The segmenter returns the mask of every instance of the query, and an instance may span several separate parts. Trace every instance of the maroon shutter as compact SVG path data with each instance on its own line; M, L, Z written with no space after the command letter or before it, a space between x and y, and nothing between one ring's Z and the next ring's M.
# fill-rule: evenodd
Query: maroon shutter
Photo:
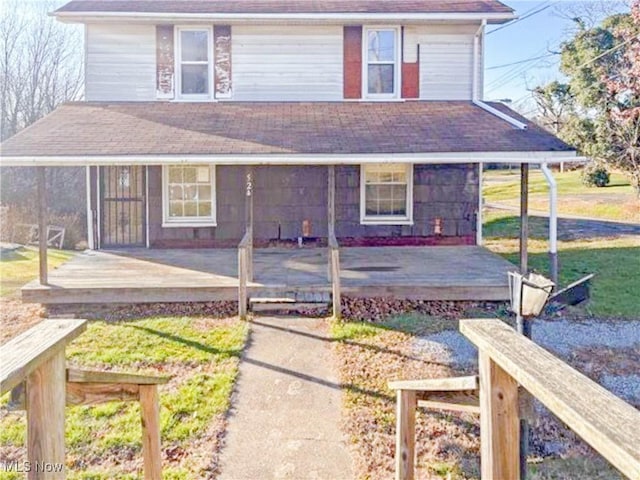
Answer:
M344 26L344 99L360 99L362 96L362 26Z
M215 62L214 66L215 86L215 94L216 98L230 98L231 94L232 80L232 69L231 50L232 46L231 35L231 26L216 25L214 28L214 54Z
M158 25L156 28L156 45L157 67L157 96L161 99L172 99L174 96L174 76L175 72L174 51L174 29L173 25Z
M403 99L418 99L420 95L419 92L419 44L418 47L417 58L415 63L404 63L404 27L402 30L402 37L401 62L402 60L401 74L402 78L401 93Z

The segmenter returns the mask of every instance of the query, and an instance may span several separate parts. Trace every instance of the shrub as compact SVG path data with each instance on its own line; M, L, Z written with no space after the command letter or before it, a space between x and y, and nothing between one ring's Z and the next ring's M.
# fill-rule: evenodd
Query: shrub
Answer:
M603 187L607 186L610 182L610 175L608 171L603 167L598 165L589 165L583 170L582 175L582 180L585 185L591 187L593 186L598 187Z

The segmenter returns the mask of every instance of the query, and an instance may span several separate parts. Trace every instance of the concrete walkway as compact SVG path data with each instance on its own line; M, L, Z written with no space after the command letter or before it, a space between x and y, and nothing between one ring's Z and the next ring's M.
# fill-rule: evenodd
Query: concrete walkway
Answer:
M347 480L352 478L352 466L344 436L340 430L341 408L341 392L338 379L333 367L332 354L325 320L293 317L257 317L251 325L252 331L249 346L242 360L224 447L221 454L221 480L312 479Z

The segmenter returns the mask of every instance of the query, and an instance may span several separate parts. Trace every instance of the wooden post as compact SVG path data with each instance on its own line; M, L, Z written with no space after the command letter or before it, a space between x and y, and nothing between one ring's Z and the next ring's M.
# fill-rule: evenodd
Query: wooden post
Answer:
M139 385L140 398L142 429L143 457L144 461L144 480L161 480L162 476L162 466L160 434L159 402L157 385Z
M521 479L520 472L519 452L520 436L518 390L517 382L495 363L491 359L486 353L480 350L479 355L480 404L481 416L480 420L481 432L481 479L504 479L517 480Z
M415 449L415 420L417 403L415 391L405 390L397 390L396 433L396 480L414 480Z
M328 202L328 236L330 237L335 235L335 166L331 164L328 168L328 192L327 196Z
M245 214L245 231L249 233L250 237L248 248L249 248L248 263L248 270L247 281L252 282L254 277L253 266L253 234L254 212L254 204L253 200L254 196L254 172L252 166L246 166L246 191Z
M27 456L32 468L26 477L30 480L56 480L65 478L65 413L66 397L65 360L64 345L59 350L28 375L26 383L27 435Z
M240 319L245 320L247 315L247 305L248 301L247 294L247 258L246 247L240 246L238 253L238 265L239 287L238 309Z
M333 317L338 321L341 317L341 293L340 270L339 248L330 248L330 265L332 280L332 293L333 313Z
M39 281L41 285L48 285L47 251L47 215L46 211L47 207L46 196L46 172L45 167L37 167L37 192L38 214L39 242Z
M520 210L520 270L522 274L526 274L528 267L528 246L527 244L529 231L528 216L528 194L529 172L529 164L523 163L521 166L521 187Z

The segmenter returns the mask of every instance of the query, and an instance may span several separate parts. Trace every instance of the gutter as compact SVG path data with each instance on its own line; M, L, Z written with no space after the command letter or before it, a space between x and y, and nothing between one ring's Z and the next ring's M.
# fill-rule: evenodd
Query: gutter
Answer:
M148 12L120 12L98 11L94 12L80 11L75 12L61 11L55 11L50 14L63 22L80 23L89 21L122 20L128 18L136 22L173 21L241 21L245 22L262 21L324 21L371 22L382 22L387 23L396 21L405 23L415 21L479 21L497 23L504 23L517 18L513 12L495 13L480 12L476 13L359 13L352 12L346 13L170 13Z
M537 164L568 162L566 163L584 162L587 158L576 156L575 152L562 152L544 151L538 152L525 151L521 152L469 152L406 154L357 154L347 155L319 154L268 154L176 155L151 154L147 155L73 155L27 156L8 156L0 157L0 167L13 166L91 166L124 165L203 164L212 165L351 165L396 163L425 164L509 163L520 164L532 163Z
M473 65L472 88L472 103L477 106L512 125L514 127L520 130L525 130L528 128L526 124L485 103L479 99L479 88L480 84L479 75L479 40L485 29L487 24L486 19L484 19L474 37L473 50Z

